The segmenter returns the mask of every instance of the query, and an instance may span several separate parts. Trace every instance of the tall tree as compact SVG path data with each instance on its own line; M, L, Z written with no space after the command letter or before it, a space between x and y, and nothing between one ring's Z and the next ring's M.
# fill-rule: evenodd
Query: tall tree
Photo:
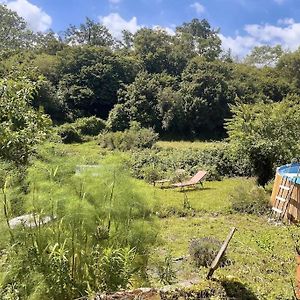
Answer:
M34 35L32 31L27 28L27 25L24 19L20 17L16 13L9 9L4 5L0 3L0 54L3 58L3 55L7 56L9 53L13 53L17 51L17 50L29 48L32 44L33 39Z
M224 134L224 122L225 118L229 117L229 104L233 102L235 98L235 92L233 87L230 83L229 78L232 76L230 66L226 63L219 61L210 62L201 57L197 57L191 61L183 73L182 77L182 81L179 88L183 98L183 104L182 108L185 115L185 128L188 133L198 136L219 136Z
M100 46L109 47L113 45L114 41L112 36L109 32L107 28L103 25L92 20L87 17L85 23L80 24L79 27L72 25L66 30L64 34L66 43L73 45L81 45Z
M300 89L300 49L299 49L294 52L284 54L280 59L277 65L278 70L281 72L282 76L283 76L288 79L291 83L293 83L298 90Z
M250 54L246 56L245 61L245 63L259 67L268 66L273 67L276 65L280 58L284 53L283 48L279 45L277 45L273 47L268 45L263 45L265 46L258 46L253 48Z
M212 60L216 58L220 55L221 51L221 41L218 35L219 30L212 29L208 21L204 19L200 21L199 19L194 19L188 23L184 23L180 26L176 28L176 34L179 38L182 49L186 54L194 55L191 51L208 59Z

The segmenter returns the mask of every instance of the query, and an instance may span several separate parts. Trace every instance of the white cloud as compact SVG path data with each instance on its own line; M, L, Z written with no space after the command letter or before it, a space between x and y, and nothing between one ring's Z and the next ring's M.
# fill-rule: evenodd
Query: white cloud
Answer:
M292 18L286 18L282 19L279 19L277 23L280 25L291 25L295 23L295 20Z
M27 21L28 25L31 29L35 31L39 31L43 32L49 29L52 23L52 18L45 12L39 7L33 4L26 0L20 0L8 1L2 0L1 3L5 3L9 9L13 10L13 11L17 12L18 15L22 17Z
M190 7L194 9L197 13L197 14L201 14L204 13L205 9L205 7L201 4L198 2L196 2L190 5Z
M245 35L236 35L235 37L225 36L221 34L219 35L222 41L222 45L224 49L231 49L233 54L242 57L246 55L254 46L265 45L269 45L273 46L279 44L285 49L296 50L300 45L300 23L296 23L293 19L282 19L277 22L278 26L267 24L260 25L256 24L246 25L244 29L246 33Z
M112 4L118 4L123 0L110 0L108 1Z
M127 21L121 17L118 13L110 13L109 15L101 17L99 17L100 21L108 28L111 33L115 38L120 39L122 38L122 30L127 30L131 32L131 33L135 33L140 27L138 24L137 19L136 17L132 17L129 21Z
M243 57L254 47L260 45L260 43L250 36L241 36L231 37L229 36L227 37L221 34L219 34L219 36L222 42L222 46L224 50L226 50L230 49L232 53L234 56Z

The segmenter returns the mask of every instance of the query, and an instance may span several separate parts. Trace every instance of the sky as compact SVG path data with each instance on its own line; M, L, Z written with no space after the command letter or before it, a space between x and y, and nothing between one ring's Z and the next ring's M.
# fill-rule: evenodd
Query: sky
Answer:
M120 38L122 29L126 29L134 33L140 28L146 26L152 28L161 27L171 34L174 34L175 27L194 18L207 19L213 28L220 28L219 34L224 49L230 49L235 56L244 57L254 46L281 44L285 49L296 50L300 45L300 0L0 0L0 3L4 3L11 9L15 11L26 20L33 30L45 32L50 29L58 33L66 29L70 24L77 25L84 22L86 17L102 22L116 38Z

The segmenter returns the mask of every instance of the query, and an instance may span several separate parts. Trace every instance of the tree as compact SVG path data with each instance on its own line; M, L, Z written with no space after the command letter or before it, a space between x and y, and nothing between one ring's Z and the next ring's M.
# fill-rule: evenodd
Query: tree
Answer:
M13 53L17 51L17 50L29 48L32 46L33 37L34 35L32 31L27 28L27 25L24 19L20 17L16 13L9 9L4 5L0 3L0 57L7 57L11 52Z
M278 70L279 70L283 77L284 77L290 82L298 89L300 89L300 49L299 49L294 52L284 54L280 59L277 65Z
M231 85L233 85L236 93L236 97L240 102L247 103L255 103L259 99L265 101L280 101L290 93L295 91L291 83L285 78L282 75L276 68L267 67L259 68L245 64L235 63L236 64L231 64L233 72L232 71Z
M164 74L150 74L146 72L140 72L136 77L133 83L125 86L120 90L118 99L124 109L123 113L120 106L114 109L114 114L110 118L114 117L120 123L121 120L136 121L140 123L142 127L148 128L149 127L153 127L157 132L161 132L162 128L162 114L158 103L159 101L159 94L165 87L175 85L176 83L176 79L170 75ZM117 111L122 114L122 118L117 118L116 115Z
M273 176L276 165L290 162L293 157L299 155L299 149L298 145L300 138L299 125L300 127L300 97L296 95L290 95L281 102L277 103L269 103L259 102L255 104L240 104L232 107L233 118L228 121L226 127L228 132L230 144L234 152L236 152L249 158L252 164L255 173L258 177L257 183L264 186Z
M273 47L268 45L263 45L265 46L257 46L253 48L250 54L246 56L245 61L245 63L259 67L265 66L274 67L277 63L282 55L284 54L284 52L281 46L277 45Z
M156 29L142 28L134 34L133 43L134 51L137 56L142 62L145 70L150 73L158 73L167 72L171 74L175 73L173 69L172 60L170 55L172 52L172 47L171 38L165 31Z
M212 29L208 21L204 19L200 21L199 19L194 19L188 23L184 23L180 26L176 28L176 34L180 41L182 51L187 54L193 55L191 51L206 58L210 60L217 58L222 51L221 48L221 41L218 35L218 30Z
M58 67L58 71L61 75L59 79L58 88L58 95L62 102L68 107L70 114L73 118L94 115L106 119L111 109L117 102L117 93L122 84L127 84L133 81L138 69L138 65L135 59L129 57L116 55L109 48L84 46L67 48L57 54L59 62Z
M72 45L87 45L91 46L110 47L112 46L114 42L112 36L109 32L107 28L103 25L92 20L87 17L85 23L80 24L79 27L72 25L66 30L64 34L66 43Z
M185 125L186 131L193 135L210 137L214 135L216 136L224 134L224 119L229 117L229 104L233 102L235 98L235 92L229 81L231 74L230 68L226 63L219 61L210 62L201 57L197 57L191 61L183 73L180 85L180 91L183 97L182 109L185 115Z
M188 132L184 132L185 118L184 109L183 96L180 92L173 88L169 86L160 91L158 95L158 109L160 113L161 120L162 126L162 130L170 134L175 134L176 137L183 136Z
M48 129L51 123L47 116L46 116L40 111L34 110L30 105L38 87L42 81L41 77L37 82L34 82L29 79L23 74L12 74L8 78L0 79L0 157L1 157L7 160L11 160L18 164L26 163L36 144L44 140Z

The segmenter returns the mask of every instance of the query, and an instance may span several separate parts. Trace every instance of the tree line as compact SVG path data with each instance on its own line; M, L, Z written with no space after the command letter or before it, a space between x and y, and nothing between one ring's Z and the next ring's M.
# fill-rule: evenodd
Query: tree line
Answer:
M293 52L284 52L280 46L267 46L257 47L242 61L238 61L229 53L222 50L218 30L211 27L207 20L194 19L177 27L173 36L162 29L142 28L134 34L123 30L123 39L115 40L106 27L88 18L78 26L71 26L59 35L51 31L45 34L31 32L24 20L4 5L0 5L0 77L5 78L22 73L33 82L39 82L35 89L30 104L33 108L42 108L55 124L70 122L82 117L96 116L106 120L108 128L114 131L127 129L131 121L138 121L142 127L151 127L162 136L219 138L226 136L225 122L232 114L230 109L231 105L280 102L289 95L300 94L300 72L298 67L300 60L300 50Z

